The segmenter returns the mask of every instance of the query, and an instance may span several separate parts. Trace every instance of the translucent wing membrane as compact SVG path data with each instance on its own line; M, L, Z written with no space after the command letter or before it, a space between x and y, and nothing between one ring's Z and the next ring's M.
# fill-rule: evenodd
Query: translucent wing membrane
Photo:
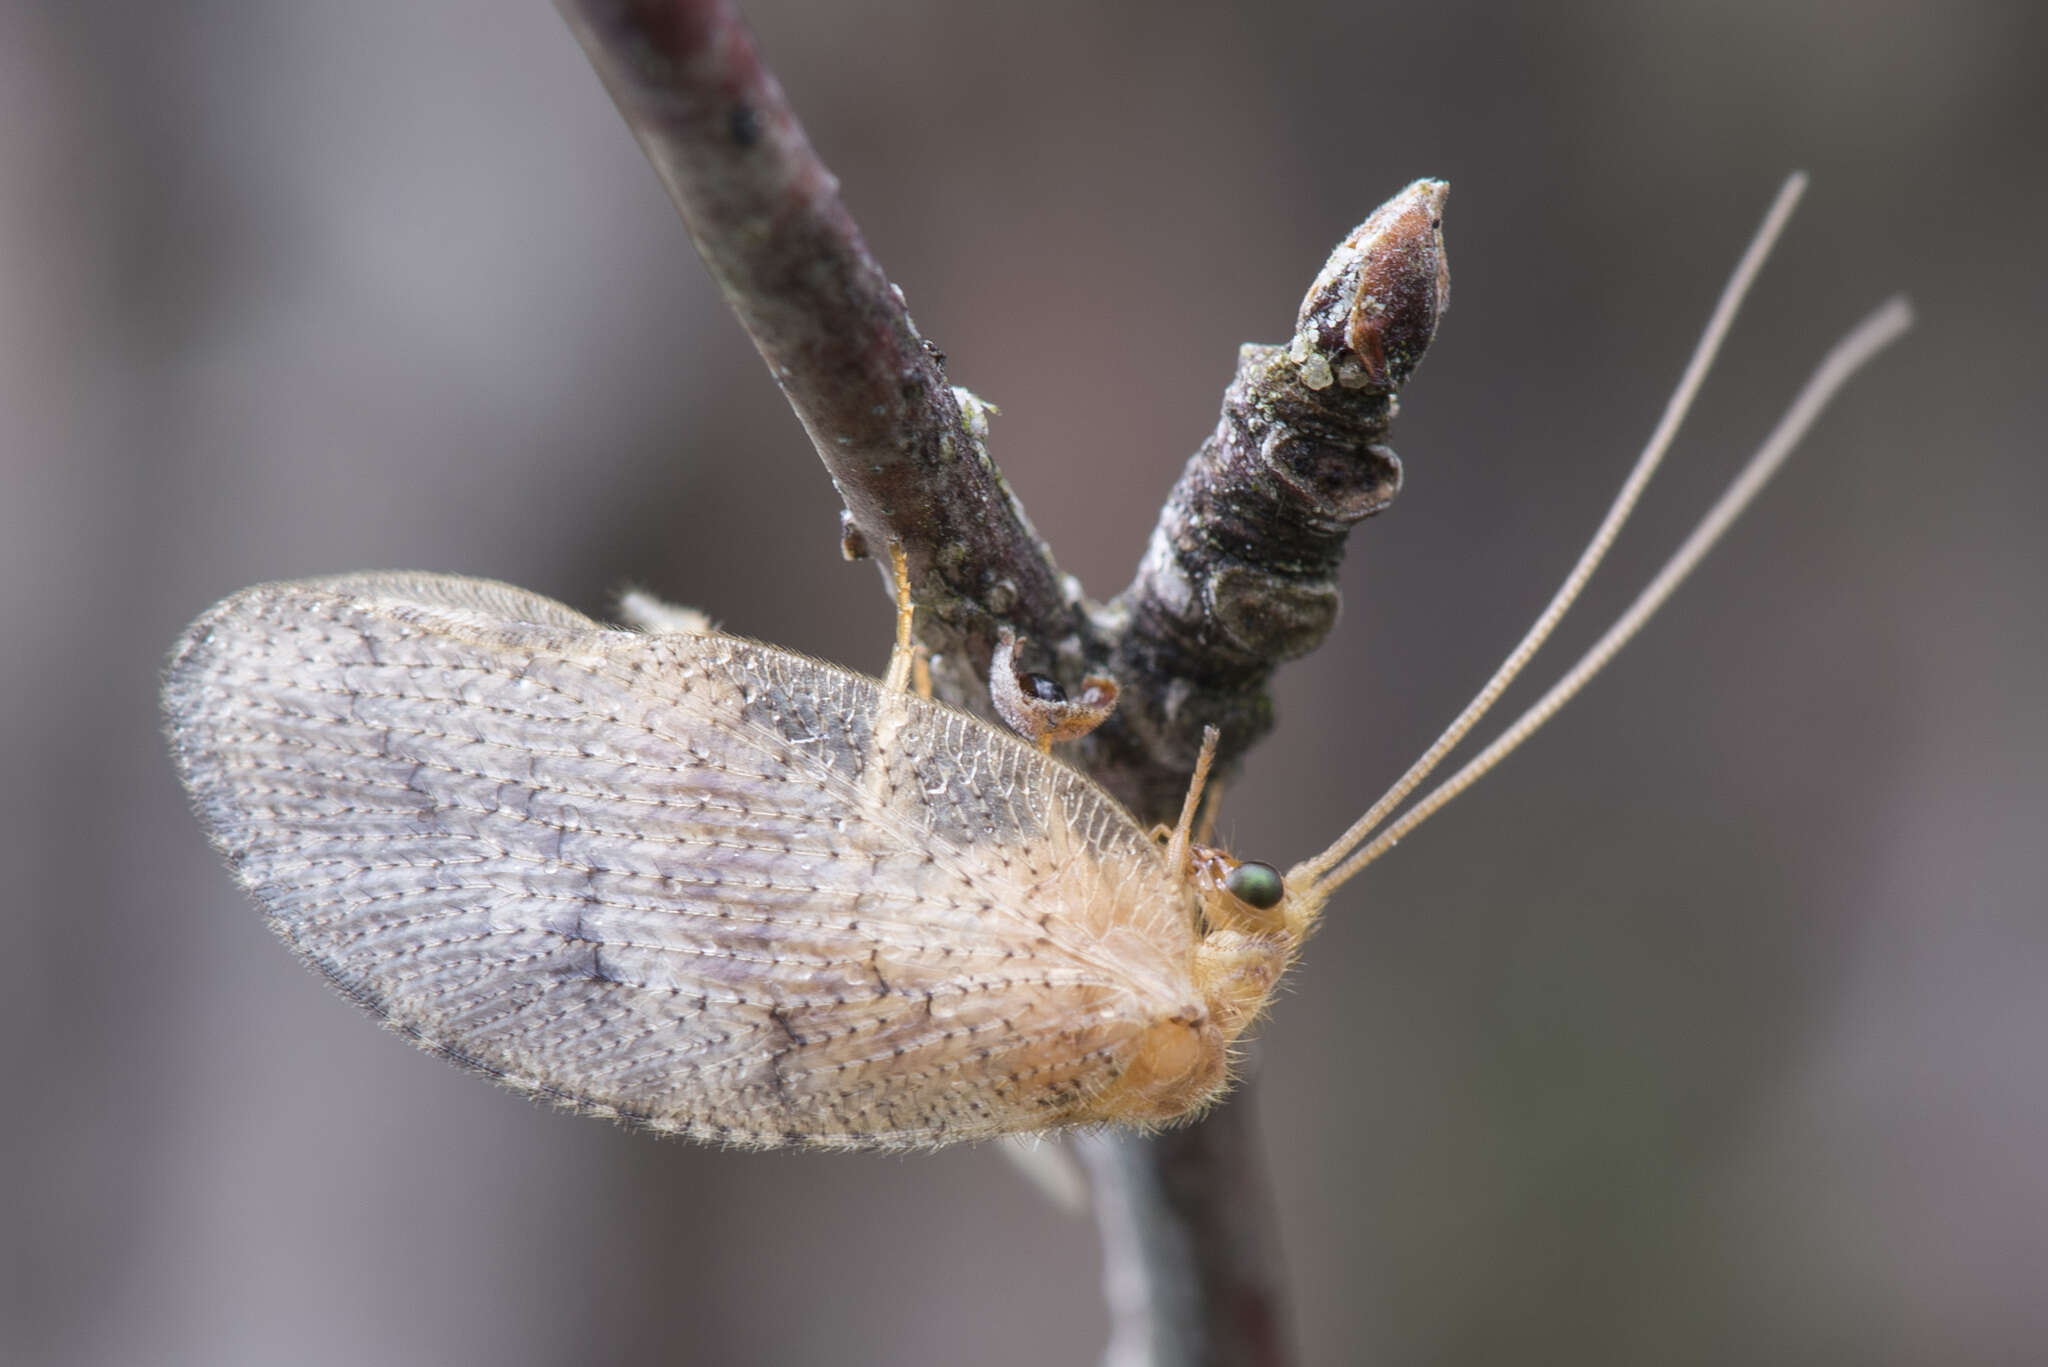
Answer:
M969 717L812 660L727 636L612 632L562 606L505 585L431 576L368 575L249 589L202 617L176 649L165 691L176 757L208 829L284 937L345 992L424 1045L499 1079L581 1109L713 1140L844 1145L931 1143L1085 1119L1088 1101L1119 1074L1143 1026L1196 998L1187 976L1193 928L1157 850L1115 802L1071 770ZM1049 919L1055 899L1098 909L1090 917Z

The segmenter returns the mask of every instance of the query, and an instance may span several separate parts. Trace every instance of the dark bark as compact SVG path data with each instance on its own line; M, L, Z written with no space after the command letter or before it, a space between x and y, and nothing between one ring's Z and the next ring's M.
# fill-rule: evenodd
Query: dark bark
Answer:
M1021 665L1051 674L1078 696L1084 674L1110 674L1123 690L1115 717L1067 753L1148 822L1173 819L1206 724L1221 727L1226 764L1269 730L1271 671L1318 646L1337 616L1336 572L1350 527L1390 502L1400 486L1400 463L1383 443L1398 389L1429 343L1449 293L1440 232L1443 183L1417 181L1340 243L1305 298L1290 345L1244 347L1215 432L1191 460L1166 505L1135 581L1108 605L1091 605L1055 565L989 458L975 402L949 387L938 352L917 333L900 294L882 274L732 5L715 0L558 0L559 5L682 213L693 240L810 436L846 505L849 555L900 541L909 559L921 639L939 658L933 678L941 695L980 709L999 630L1008 626L1033 643ZM1156 1363L1282 1363L1290 1356L1284 1272L1251 1110L1242 1094L1197 1123L1156 1136L1097 1135L1085 1147L1098 1190L1118 1344L1140 1344Z
M1092 1179L1105 1262L1104 1281L1112 1316L1112 1336L1103 1367L1204 1364L1232 1367L1282 1367L1295 1359L1285 1260L1249 1087L1241 1086L1233 1097L1194 1125L1149 1136L1109 1132L1089 1136L1077 1146Z

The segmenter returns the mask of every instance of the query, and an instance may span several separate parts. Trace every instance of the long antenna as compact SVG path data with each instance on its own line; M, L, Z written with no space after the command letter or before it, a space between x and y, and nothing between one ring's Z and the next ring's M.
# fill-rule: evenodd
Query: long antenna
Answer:
M1665 565L1605 633L1560 680L1489 745L1318 885L1327 890L1341 884L1392 848L1413 829L1499 763L1562 708L1635 635L1734 522L1783 463L1840 387L1866 362L1910 328L1914 317L1908 300L1896 295L1878 308L1833 347L1759 449Z
M1743 300L1807 186L1805 173L1794 172L1786 179L1726 285L1659 422L1593 536L1562 585L1516 647L1453 722L1393 786L1324 852L1294 867L1288 881L1303 876L1317 881L1368 836L1430 773L1488 711L1552 633L1603 558L1666 453L1707 374Z

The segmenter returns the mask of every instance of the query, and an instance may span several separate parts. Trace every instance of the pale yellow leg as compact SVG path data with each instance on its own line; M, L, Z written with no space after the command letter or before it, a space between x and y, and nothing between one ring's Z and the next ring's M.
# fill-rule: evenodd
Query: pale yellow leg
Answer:
M920 698L928 700L932 697L932 678L929 652L920 644L914 647L914 656L912 670L912 686Z
M896 638L882 683L882 690L873 721L865 783L869 798L879 803L895 783L895 744L909 717L909 686L918 651L912 640L914 612L906 558L900 543L892 543L888 549L895 586L897 609Z
M902 692L908 689L917 653L912 637L915 606L912 600L906 557L900 543L891 543L889 552L896 589L897 609L896 639L883 683L886 692ZM920 691L923 696L929 696L928 669Z
M1224 779L1216 778L1208 784L1203 803L1201 816L1196 825L1193 839L1196 843L1206 845L1213 843L1213 835L1225 789Z
M1179 820L1171 835L1167 852L1169 870L1177 877L1185 869L1193 824L1213 762L1220 733L1215 726L1206 726L1201 747Z

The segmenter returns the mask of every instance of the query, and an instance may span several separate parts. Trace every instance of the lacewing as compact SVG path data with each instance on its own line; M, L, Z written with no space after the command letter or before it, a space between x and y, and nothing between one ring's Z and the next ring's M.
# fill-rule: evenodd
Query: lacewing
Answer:
M173 756L204 826L276 930L344 994L419 1044L499 1081L574 1109L700 1139L753 1146L912 1147L1104 1122L1154 1127L1196 1114L1227 1090L1232 1044L1262 1013L1333 891L1525 739L1627 641L1749 501L1846 377L1909 325L1907 305L1894 299L1840 342L1733 485L1612 630L1500 739L1389 825L1386 819L1493 703L1575 598L1663 453L1741 297L1804 183L1792 178L1736 272L1662 423L1580 562L1524 640L1438 742L1335 845L1285 872L1202 845L1194 830L1213 734L1174 830L1149 833L1103 789L1037 744L911 689L910 610L900 557L898 650L883 681L707 628L693 614L643 601L630 607L643 629L612 628L540 596L488 581L421 574L365 574L256 586L201 615L174 649L162 693ZM1073 735L1072 717L1021 698L1005 642L993 691L1033 740Z

